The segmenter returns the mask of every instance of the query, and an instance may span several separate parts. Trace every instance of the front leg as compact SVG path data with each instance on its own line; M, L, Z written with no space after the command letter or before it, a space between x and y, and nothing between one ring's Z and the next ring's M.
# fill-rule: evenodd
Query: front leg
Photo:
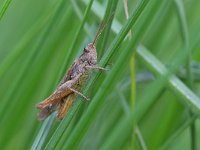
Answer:
M93 69L101 70L106 71L108 71L108 69L102 67L96 66L86 66L86 68Z

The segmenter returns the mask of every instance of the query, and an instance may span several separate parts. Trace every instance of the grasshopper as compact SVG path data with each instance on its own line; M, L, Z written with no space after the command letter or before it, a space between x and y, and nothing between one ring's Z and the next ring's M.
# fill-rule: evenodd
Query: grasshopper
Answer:
M66 113L72 105L77 95L81 96L82 97L86 100L90 100L84 95L80 92L84 84L87 80L92 70L96 69L99 70L107 70L107 69L97 66L97 60L96 43L99 37L104 30L106 26L110 20L111 20L113 16L113 14L105 25L103 21L102 22L98 30L92 43L90 43L84 48L83 52L78 59L74 61L74 62L69 69L63 79L58 86L54 92L47 98L43 101L39 103L36 107L40 110L38 114L38 119L41 120L45 120L49 115L55 111L57 111L57 118L61 120L63 119Z

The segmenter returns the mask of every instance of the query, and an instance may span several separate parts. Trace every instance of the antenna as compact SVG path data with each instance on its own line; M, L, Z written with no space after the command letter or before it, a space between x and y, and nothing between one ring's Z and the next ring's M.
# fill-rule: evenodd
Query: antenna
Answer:
M114 11L111 16L110 16L108 21L104 24L104 21L101 22L103 23L101 23L99 28L97 32L93 42L92 43L94 46L96 43L96 42L101 34L105 29L105 28L112 19L114 15Z

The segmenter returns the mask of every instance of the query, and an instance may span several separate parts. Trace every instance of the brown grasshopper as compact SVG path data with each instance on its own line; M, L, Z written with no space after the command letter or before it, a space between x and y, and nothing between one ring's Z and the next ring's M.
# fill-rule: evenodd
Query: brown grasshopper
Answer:
M63 119L66 113L71 106L74 101L76 97L77 94L87 100L90 100L80 92L81 89L88 78L90 73L92 72L90 71L94 69L103 70L107 70L103 68L96 66L97 62L97 54L95 45L96 45L97 40L101 34L104 30L106 26L113 16L113 14L109 19L107 23L105 25L102 20L102 22L98 30L92 43L90 43L84 48L83 52L80 57L76 60L75 61L69 69L61 82L53 93L47 98L36 106L40 111L38 115L38 120L43 120L47 118L51 113L57 110L58 110L57 114L57 118L62 119Z

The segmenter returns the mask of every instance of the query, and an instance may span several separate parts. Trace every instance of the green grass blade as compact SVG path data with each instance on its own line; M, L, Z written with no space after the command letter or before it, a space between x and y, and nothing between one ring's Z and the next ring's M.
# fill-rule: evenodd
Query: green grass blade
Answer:
M1 20L9 6L12 1L13 0L5 0L5 1L0 11L0 22Z

